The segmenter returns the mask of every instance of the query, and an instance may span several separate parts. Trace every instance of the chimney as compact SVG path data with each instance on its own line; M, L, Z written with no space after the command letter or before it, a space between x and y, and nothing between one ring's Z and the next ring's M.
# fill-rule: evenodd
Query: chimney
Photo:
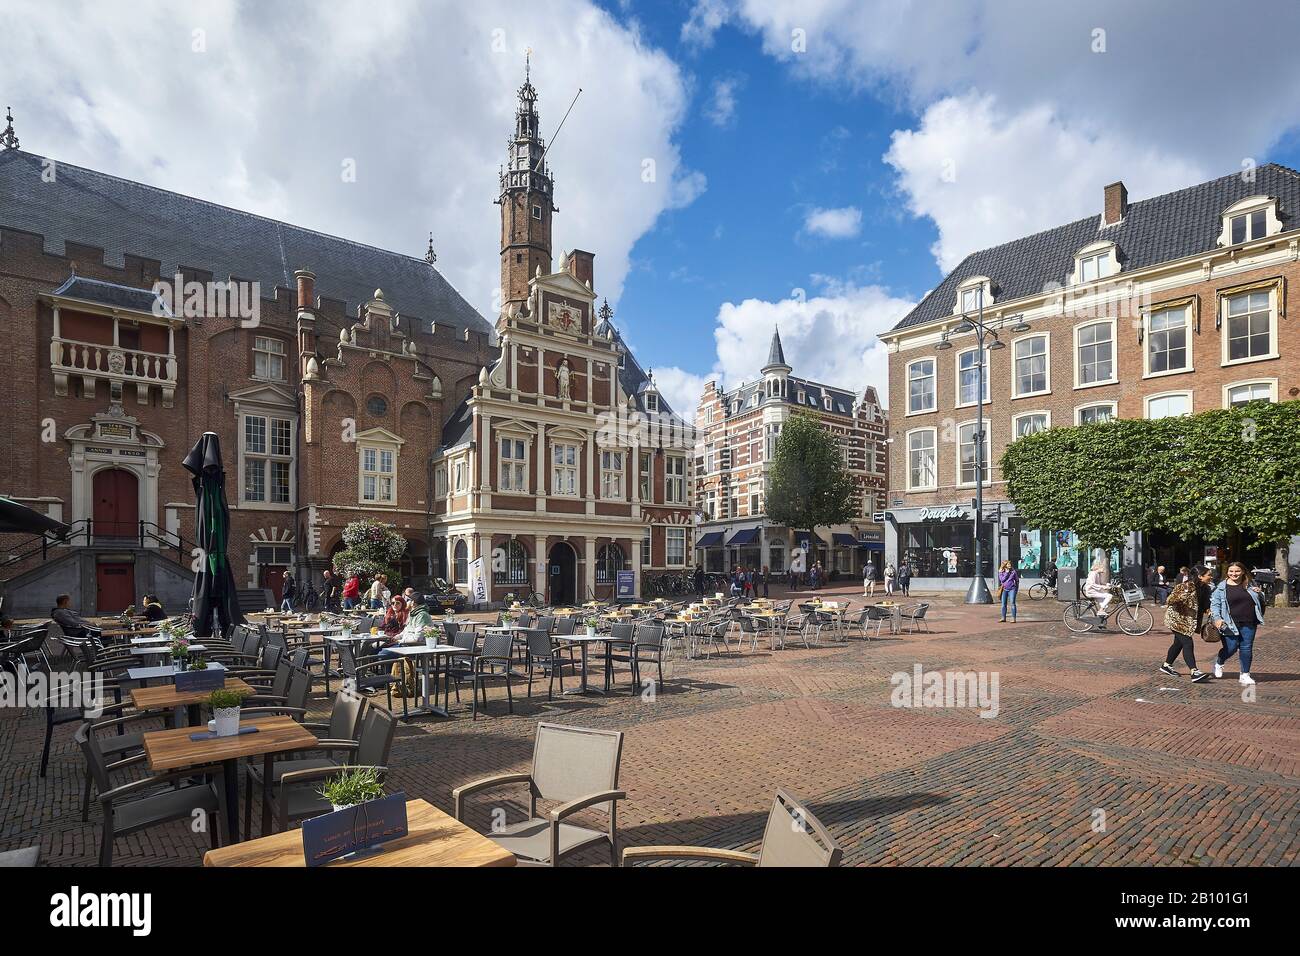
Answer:
M315 306L314 283L315 276L313 272L304 269L295 271L297 283L297 307L299 311L311 311Z
M581 283L585 283L594 289L594 254L578 249L574 249L567 255L568 269L571 275Z
M1119 222L1126 215L1128 202L1126 188L1122 181L1118 181L1105 187L1104 198L1103 225L1108 226Z

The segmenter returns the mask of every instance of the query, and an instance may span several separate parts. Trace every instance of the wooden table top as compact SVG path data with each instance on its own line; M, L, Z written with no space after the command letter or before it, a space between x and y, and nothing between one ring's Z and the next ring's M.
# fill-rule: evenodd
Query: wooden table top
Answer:
M382 850L324 864L329 867L463 867L514 866L516 862L513 854L421 799L407 801L408 836L383 845ZM210 867L305 867L301 829L295 829L206 852L203 865Z
M260 732L192 742L189 735L203 728L184 727L145 733L142 738L150 769L156 773L187 767L312 746L318 742L316 737L288 716L269 716L240 721L242 726L257 726Z
M174 683L149 687L134 688L131 693L132 706L142 710L164 710L207 702L212 690L199 690L177 693ZM227 677L224 682L223 689L242 692L250 696L257 692L240 678ZM192 731L204 728L188 728Z

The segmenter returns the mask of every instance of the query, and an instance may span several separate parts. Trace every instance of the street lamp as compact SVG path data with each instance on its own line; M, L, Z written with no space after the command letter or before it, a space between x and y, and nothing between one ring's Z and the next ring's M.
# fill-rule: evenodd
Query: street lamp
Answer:
M975 459L976 493L973 520L974 546L974 574L965 599L966 604L992 604L993 600L982 571L982 550L981 531L985 458L983 408L985 392L985 352L1006 348L996 332L983 318L983 289L977 290L977 315L963 314L961 322L953 329L944 331L936 348L941 351L953 348L949 338L951 333L975 332L977 346L977 424L975 436ZM1015 324L1010 331L1018 333L1029 329L1022 316ZM1005 326L1005 320L999 320L999 327ZM986 347L985 342L989 337L993 341ZM960 439L958 452L960 456Z

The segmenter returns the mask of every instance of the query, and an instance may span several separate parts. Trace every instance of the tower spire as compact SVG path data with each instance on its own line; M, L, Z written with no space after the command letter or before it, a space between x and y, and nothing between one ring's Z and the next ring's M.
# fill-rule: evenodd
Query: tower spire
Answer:
M7 125L0 137L0 148L9 149L18 149L20 145L13 126L12 107L6 106L6 119Z
M428 247L425 256L425 261L432 265L438 260L433 245L433 232L429 233Z
M770 345L768 358L763 370L775 368L790 368L786 362L779 334L779 327L774 325L774 331Z
M537 106L538 94L531 82L531 48L526 53L524 83L517 89L516 130L507 142L507 160L500 174L500 193L497 202L501 211L501 282L503 311L509 311L512 305L524 312L530 293L530 280L538 274L550 274L552 259L552 215L557 211L553 199L553 181L545 156L545 143L540 134L540 122Z

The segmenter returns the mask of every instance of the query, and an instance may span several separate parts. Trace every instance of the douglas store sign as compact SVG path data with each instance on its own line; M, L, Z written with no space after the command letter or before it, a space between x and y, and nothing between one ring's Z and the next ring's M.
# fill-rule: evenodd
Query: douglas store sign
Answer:
M919 510L918 521L944 521L949 519L960 520L968 517L968 509L955 505L951 505L947 507L924 507Z

